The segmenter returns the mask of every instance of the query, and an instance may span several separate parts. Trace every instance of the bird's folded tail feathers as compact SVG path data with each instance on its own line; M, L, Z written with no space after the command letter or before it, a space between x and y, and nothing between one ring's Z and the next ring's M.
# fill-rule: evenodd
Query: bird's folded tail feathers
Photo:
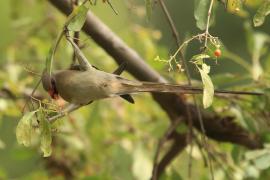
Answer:
M169 93L174 93L193 94L202 94L203 90L202 88L185 85L169 84L163 83L145 82L141 82L141 84L139 85L135 85L127 83L123 83L123 89L125 93L126 94L130 94L138 92L150 92ZM225 94L244 95L263 95L263 93L257 92L238 91L222 90L215 90L215 94ZM121 96L121 91L120 94Z
M140 82L140 85L127 83L122 83L123 88L123 92L130 94L140 92L153 92L170 93L168 92L175 93L194 94L202 93L202 89L200 88L195 88L190 86L182 85L167 84L163 83L145 82ZM120 94L122 93L120 92L119 92Z

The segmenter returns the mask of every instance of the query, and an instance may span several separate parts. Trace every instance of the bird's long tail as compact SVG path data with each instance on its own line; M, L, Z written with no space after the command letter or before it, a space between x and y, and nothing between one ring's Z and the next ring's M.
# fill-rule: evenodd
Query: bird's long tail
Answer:
M171 92L172 93L194 94L201 94L203 91L203 89L198 87L194 87L187 85L179 85L162 83L146 82L139 82L142 84L135 84L137 85L127 83L123 83L123 89L125 93L126 94L130 94L138 92L152 92L167 93ZM241 95L263 95L263 93L258 92L240 91L220 90L214 90L215 94L222 94Z

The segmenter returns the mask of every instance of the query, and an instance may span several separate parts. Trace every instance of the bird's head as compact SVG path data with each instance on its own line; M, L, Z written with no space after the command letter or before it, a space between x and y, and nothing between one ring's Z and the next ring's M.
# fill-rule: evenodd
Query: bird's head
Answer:
M51 76L48 72L44 71L42 75L42 79L41 77L43 87L45 91L47 91L51 97L51 98L56 99L58 99L59 95L58 97L58 92L56 87L56 83L53 73Z

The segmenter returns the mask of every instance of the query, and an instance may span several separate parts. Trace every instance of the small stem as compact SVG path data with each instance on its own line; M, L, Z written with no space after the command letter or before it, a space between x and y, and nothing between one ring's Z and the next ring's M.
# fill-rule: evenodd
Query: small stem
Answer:
M180 53L182 48L189 43L195 39L203 35L204 34L199 34L195 36L194 36L191 38L185 41L180 45L182 46L179 46L179 47L175 53L171 56L169 61L170 61L174 58L176 58L177 54Z
M80 108L81 107L83 106L79 105L70 104L66 109L62 111L58 114L52 117L48 118L48 121L51 123L55 122L56 120L62 117L63 117L69 113L74 111Z
M80 32L78 31L79 32L74 32L73 41L78 47L80 47L79 42ZM76 55L74 51L73 54L71 66L75 65L76 63ZM78 6L78 0L75 0L74 4L72 5L74 6Z
M160 153L162 149L162 147L165 142L175 129L177 126L181 121L181 119L179 118L177 119L173 122L171 124L168 128L165 133L159 141L158 144L154 158L154 166L153 168L151 180L155 180L159 178L157 176L158 172L158 167L159 163L158 162Z
M116 15L118 15L118 11L114 8L110 0L105 1L107 2Z
M209 28L211 15L213 5L214 1L215 0L211 0L211 1L208 12L207 17L207 21L205 33L205 43L204 45L206 48L207 44L208 36L209 32Z
M26 101L22 109L22 112L23 114L26 107L28 101L32 99L31 97L34 97L35 92L37 89L41 82L41 77L38 82L34 88L30 95Z

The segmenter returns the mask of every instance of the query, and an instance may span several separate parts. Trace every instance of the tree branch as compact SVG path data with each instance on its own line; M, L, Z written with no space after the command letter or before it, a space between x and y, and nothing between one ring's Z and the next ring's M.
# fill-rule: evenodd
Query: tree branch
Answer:
M156 179L160 179L160 177L165 170L165 169L179 153L185 148L188 143L187 138L187 136L183 134L180 134L174 133L176 135L173 138L173 143L166 154L164 156L161 160L157 167L157 171L156 178L153 178L153 180Z

